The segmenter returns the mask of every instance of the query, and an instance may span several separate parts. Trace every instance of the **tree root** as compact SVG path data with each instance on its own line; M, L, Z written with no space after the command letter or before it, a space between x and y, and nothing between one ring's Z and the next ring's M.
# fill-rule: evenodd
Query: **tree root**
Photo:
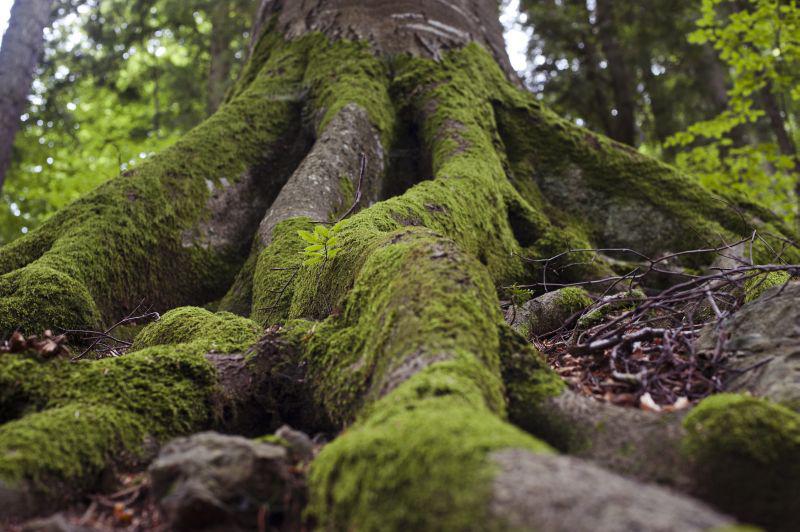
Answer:
M64 309L33 315L7 310L20 293L41 293L57 282L68 288L53 293L69 312L86 308L87 315L60 316L70 325L104 321L117 306L113 296L162 287L164 306L195 300L189 289L216 296L233 275L213 246L193 242L209 212L205 178L242 174L297 120L296 83L302 80L310 108L320 115L318 140L264 220L262 233L229 308L245 309L251 272L253 320L188 307L173 310L140 333L126 356L77 364L55 361L43 365L17 354L0 357L2 424L0 428L0 479L5 512L20 512L86 491L111 462L146 459L148 444L213 426L251 433L294 415L299 425L344 430L311 465L309 514L326 529L505 528L533 523L549 528L559 507L565 524L582 528L581 512L598 512L606 528L699 529L732 522L699 502L605 472L575 459L553 456L553 446L642 478L683 485L684 470L693 492L742 515L769 519L788 506L739 508L710 489L726 478L751 483L769 493L795 485L795 470L782 480L780 468L798 455L797 414L770 403L740 396L718 398L693 410L683 421L604 411L599 418L612 429L605 436L587 402L564 394L564 383L504 324L495 287L527 280L542 270L521 257L548 257L566 248L613 245L663 247L698 228L700 240L738 234L750 221L717 206L708 192L671 170L556 118L510 84L487 52L473 44L433 61L403 56L393 58L391 88L387 65L361 45L310 35L290 43L263 36L232 100L213 118L154 163L118 179L0 254L0 326L38 327ZM398 196L375 204L345 219L337 236L342 250L335 259L318 265L301 265L298 253L305 246L296 234L347 206L340 171L352 179L359 152L371 153L369 191L377 190L394 123L393 103L413 110L435 176ZM660 449L679 466L636 466ZM309 212L300 200L317 192L320 201ZM258 342L261 325L284 324ZM575 509L562 509L565 496L578 497ZM124 272L113 266L120 256L131 257ZM227 145L227 136L240 133L245 142ZM657 223L644 223L631 212L649 214ZM506 417L543 438L538 439L507 422ZM737 427L734 439L726 439L725 424ZM689 461L677 457L679 444L687 449ZM211 174L191 170L198 159ZM736 493L761 501L748 487ZM603 268L580 269L593 276ZM629 459L624 446L637 445ZM64 302L61 293L81 296ZM578 223L583 208L589 223ZM45 280L22 279L35 273Z

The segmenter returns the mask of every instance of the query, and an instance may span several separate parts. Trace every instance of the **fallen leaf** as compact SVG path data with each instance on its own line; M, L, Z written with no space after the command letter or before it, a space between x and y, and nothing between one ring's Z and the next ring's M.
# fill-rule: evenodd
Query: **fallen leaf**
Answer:
M640 397L640 405L641 409L648 411L657 412L661 412L662 408L653 400L649 392L647 392Z

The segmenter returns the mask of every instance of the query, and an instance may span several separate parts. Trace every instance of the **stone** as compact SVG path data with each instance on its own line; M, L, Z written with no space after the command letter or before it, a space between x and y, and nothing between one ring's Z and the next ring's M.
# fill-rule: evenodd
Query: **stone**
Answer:
M792 281L784 287L779 286L769 289L757 299L745 305L731 317L727 318L717 327L709 326L705 328L698 344L698 349L707 354L713 354L718 338L722 338L722 352L726 358L726 364L731 371L727 383L727 391L746 392L781 403L800 412L800 306L796 303L800 298L800 282Z
M281 446L213 432L205 432L174 440L165 446L149 468L153 495L175 530L256 530L260 519L264 525L283 527L290 521L298 519L305 496L303 484L292 472L287 450Z
M518 306L513 306L506 311L506 320L517 332L527 337L540 336L554 331L561 327L569 318L592 304L592 300L584 289L576 287L567 287L545 293Z

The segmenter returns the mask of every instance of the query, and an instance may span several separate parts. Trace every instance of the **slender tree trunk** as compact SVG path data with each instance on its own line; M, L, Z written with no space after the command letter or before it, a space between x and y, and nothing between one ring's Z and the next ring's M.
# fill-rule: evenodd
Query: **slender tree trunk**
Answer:
M618 22L613 0L597 0L596 4L597 20L597 26L601 45L608 63L608 68L611 76L615 107L617 114L612 120L615 126L611 138L632 146L636 146L635 93L636 81L630 70L631 66L619 44L617 37L617 26Z
M208 86L207 109L209 116L217 109L224 99L232 66L231 62L232 58L230 53L231 35L229 16L230 18L231 6L229 0L225 0L215 3L211 10L210 19L212 27L211 32L211 39L209 52L210 56L210 65L208 79Z
M11 161L12 148L15 136L19 127L19 120L26 107L27 99L35 72L43 47L43 31L49 21L52 0L16 0L12 7L8 27L3 37L0 47L0 191Z
M19 353L0 357L0 514L48 510L93 488L109 465L146 460L153 443L211 427L254 435L271 431L280 422L337 435L310 464L308 515L321 530L516 529L705 530L735 521L695 498L727 494L724 511L741 513L767 496L778 512L794 507L794 494L773 500L774 491L730 491L724 460L759 464L747 473L756 481L780 479L785 460L751 446L718 447L703 428L722 424L738 436L766 406L756 399L742 403L742 418L729 421L712 405L689 428L660 426L674 419L642 418L571 399L562 381L503 320L497 288L542 277L539 260L576 247L628 247L650 255L737 239L762 223L779 232L780 222L759 210L730 209L693 180L656 161L560 119L517 86L504 51L495 0L330 0L303 2L271 0L262 4L251 56L227 104L171 148L113 180L0 251L0 329L91 328L114 322L143 299L165 314L138 334L125 356L72 363ZM396 146L412 147L408 159L429 163L408 190L386 182L410 166L391 157ZM687 474L661 477L667 466L643 468L634 481L598 466L629 472L642 456L657 460L663 455ZM752 442L779 442L794 453L794 433L759 423ZM675 457L684 443L715 460L711 474L695 472L693 457ZM601 260L563 273L563 279L607 276L611 266ZM647 430L634 457L617 430ZM303 240L333 234L324 251ZM672 492L644 481L665 481L687 493ZM324 254L317 263L303 263L303 252ZM791 426L797 414L780 410ZM555 448L584 457L557 456ZM211 312L191 304L237 312ZM602 435L606 419L615 434Z
M790 158L793 162L793 171L796 177L795 182L795 196L799 206L798 211L800 214L800 159L798 155L797 147L787 131L784 117L779 103L772 89L771 82L761 90L761 99L781 154ZM798 216L798 224L800 224L800 216Z

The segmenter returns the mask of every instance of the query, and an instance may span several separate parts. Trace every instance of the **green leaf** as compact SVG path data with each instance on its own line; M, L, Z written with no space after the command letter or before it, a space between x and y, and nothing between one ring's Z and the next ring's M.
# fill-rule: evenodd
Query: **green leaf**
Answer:
M329 230L322 225L317 225L314 229L314 233L318 235L321 238L319 239L324 241L326 239L330 236Z
M308 231L304 230L299 230L298 235L306 242L311 244L315 244L319 243L319 239L315 235Z

